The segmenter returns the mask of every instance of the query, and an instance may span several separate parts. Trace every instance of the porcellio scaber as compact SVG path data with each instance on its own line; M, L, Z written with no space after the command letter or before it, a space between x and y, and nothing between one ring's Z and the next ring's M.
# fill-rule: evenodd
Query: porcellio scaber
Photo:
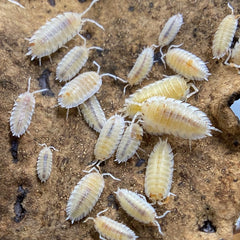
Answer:
M159 224L156 219L161 218L163 218L166 214L170 212L171 211L167 211L161 216L157 216L155 209L149 204L143 196L136 193L128 190L126 189L118 189L117 193L116 191L116 196L122 208L131 216L136 220L143 223L148 224L153 224L158 227L159 233L163 235L161 228Z
M100 28L104 29L102 26L93 20L89 19L82 19L82 17L85 13L89 11L93 4L94 4L100 0L93 0L88 8L84 12L80 13L66 12L57 16L49 21L44 25L37 30L29 40L29 47L27 55L32 55L31 60L33 60L37 57L39 59L39 63L41 66L41 58L45 56L49 56L64 45L64 44L70 40L75 36L80 33L82 27L85 22L91 22L95 24Z
M39 93L48 90L46 89L38 90L31 93L30 92L30 86L31 78L29 78L28 83L28 87L27 92L20 94L15 102L14 106L11 113L10 122L10 128L13 136L15 136L19 137L25 133L31 122L32 116L34 112L35 104L35 100L34 95L35 93Z

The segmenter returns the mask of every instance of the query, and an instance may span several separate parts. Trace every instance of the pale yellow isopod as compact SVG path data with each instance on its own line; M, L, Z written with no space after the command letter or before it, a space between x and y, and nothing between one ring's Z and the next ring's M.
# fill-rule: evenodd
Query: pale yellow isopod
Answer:
M84 41L84 45L82 46L76 46L67 53L60 62L57 67L56 72L56 80L57 78L60 82L63 81L67 81L73 78L81 69L84 66L88 59L89 55L89 50L95 49L103 51L102 50L104 49L97 47L93 46L89 48L86 47L86 39L82 37Z
M208 76L211 75L208 70L205 63L198 57L191 53L183 49L177 47L181 45L176 46L172 45L173 46L170 46L166 54L162 56L162 61L164 62L163 58L166 57L166 62L169 67L177 73L188 79L193 80L208 80Z
M194 84L190 83L190 84L185 81L182 77L178 75L173 75L175 76L168 76L161 80L157 81L142 88L138 90L128 98L125 100L125 104L123 110L125 116L129 116L129 117L133 118L136 113L140 111L141 107L139 104L145 101L149 98L156 96L162 96L168 98L172 98L181 100L185 100L190 97L198 91ZM194 90L194 91L190 93L190 88L191 86Z
M75 222L73 221L78 221L85 217L93 208L98 200L103 190L104 186L104 180L103 176L107 175L111 176L114 180L118 180L119 182L119 179L113 177L111 174L107 173L100 174L96 168L92 168L91 170L87 172L88 174L81 179L75 187L69 198L67 205L66 211L67 213L67 219L65 220L69 220L73 223ZM91 173L94 169L96 172Z
M161 48L171 43L172 42L179 31L183 23L183 18L181 14L179 13L175 15L169 18L169 19L165 25L159 36L158 41L158 43Z
M148 224L153 224L158 227L159 233L163 235L161 228L159 224L156 219L163 218L166 214L170 212L171 211L167 211L161 216L157 216L155 209L147 202L145 197L141 195L126 189L119 189L117 190L119 191L115 192L118 200L122 208L131 216L136 220L143 223Z
M212 125L206 114L195 107L187 103L177 100L171 98L159 97L152 97L146 101L141 104L141 110L143 122L143 127L148 133L153 134L171 134L182 138L191 140L200 139L211 135L211 130L220 131L212 126Z
M106 122L101 130L99 137L95 146L94 151L95 159L98 161L104 161L110 158L113 154L117 148L118 145L122 137L124 130L125 123L124 118L119 115L114 115L106 121Z
M87 218L84 222L85 222L90 219L93 220L95 225L94 226L96 230L99 234L100 235L99 238L101 239L118 240L134 240L138 238L132 230L125 225L109 218L104 216L100 216L102 213L107 211L109 209L105 209L97 214L97 216L95 219L91 217Z
M222 58L225 54L227 54L229 50L234 36L237 28L238 23L238 19L240 16L240 15L236 15L236 17L233 13L233 9L232 7L228 2L228 7L232 10L232 14L228 15L223 19L218 28L214 36L212 50L213 54L213 58L217 58L218 59Z
M170 144L167 143L167 140L162 142L161 138L155 146L149 157L147 166L146 170L145 181L145 193L148 198L155 203L157 202L161 205L161 201L168 197L170 195L171 183L172 185L173 167L174 163L172 150Z
M79 105L79 107L83 115L85 120L91 128L92 128L99 133L106 122L106 118L101 106L95 95L94 95L91 97L83 103Z

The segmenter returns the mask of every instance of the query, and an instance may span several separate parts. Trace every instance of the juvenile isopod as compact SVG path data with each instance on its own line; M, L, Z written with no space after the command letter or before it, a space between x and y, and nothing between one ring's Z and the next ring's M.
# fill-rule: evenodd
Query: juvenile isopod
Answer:
M169 19L165 25L159 36L158 41L158 43L161 48L165 46L166 46L172 42L179 31L183 23L183 18L181 14L179 13L175 15L169 18Z
M88 8L84 12L80 13L67 12L60 14L53 18L44 25L37 30L29 40L29 46L27 55L31 55L32 56L31 60L34 60L36 57L39 58L39 63L41 66L41 58L45 56L49 56L63 46L63 45L70 40L80 32L84 23L87 22L91 22L95 24L100 28L105 29L99 24L91 19L82 19L82 17L85 13L89 11L93 4L100 0L93 0Z
M213 58L221 59L229 50L234 36L237 28L238 23L238 19L240 16L240 15L236 15L236 17L233 13L233 9L232 7L228 2L228 7L232 10L232 14L228 15L223 19L218 28L214 36L212 50L213 54Z
M115 79L116 80L117 79L121 81L126 82L126 81L118 77L108 73L103 74L99 75L100 70L100 66L94 61L94 64L96 64L98 68L97 72L93 72L93 71L83 73L79 75L65 85L60 91L60 92L58 96L58 105L62 107L67 109L67 118L68 116L68 112L70 108L76 107L84 102L96 93L100 88L102 84L102 77L105 76L109 76Z
M92 168L91 170L87 172L88 174L81 179L75 187L69 198L67 205L66 211L67 213L67 219L65 220L70 220L73 225L74 221L78 221L85 217L93 208L98 200L103 190L104 186L104 180L103 176L109 175L110 176L115 180L120 180L118 179L113 177L111 174L107 173L100 174L96 168ZM92 172L94 170L97 172Z
M83 115L85 120L91 128L93 128L95 131L100 132L106 121L106 118L101 106L95 95L94 95L91 97L83 103L79 105L79 107Z
M113 154L117 148L118 145L122 137L124 130L125 123L124 118L119 115L114 115L106 121L106 122L101 130L99 137L95 146L94 151L95 159L98 161L104 161L110 158Z
M135 154L141 143L142 138L143 134L143 130L141 126L137 123L134 123L135 118L134 118L130 125L127 127L123 135L118 147L116 155L116 161L119 163L125 162L129 159Z
M30 92L30 84L31 78L29 78L28 83L28 88L27 92L20 94L15 102L14 106L11 113L10 122L10 128L13 136L15 136L19 137L25 133L31 122L32 116L34 112L35 105L35 101L34 94L37 93L42 92L48 90L46 89L38 90L31 93Z
M141 195L126 189L119 189L117 190L119 191L115 192L118 200L122 208L131 216L136 220L143 223L148 224L153 224L158 227L159 233L163 235L161 228L159 224L156 219L163 218L166 214L170 212L171 211L167 211L161 216L157 216L155 209L146 201L145 197Z
M40 151L39 156L37 162L37 172L38 176L41 181L42 182L46 182L50 176L51 171L52 167L52 154L51 149L52 149L56 151L59 151L52 146L48 147L47 146L46 144L43 144L44 148Z
M136 85L138 84L147 76L151 69L153 65L154 59L154 44L153 46L145 48L138 57L133 67L129 73L127 79L130 86Z
M56 72L56 80L57 78L60 82L63 81L67 81L73 78L81 69L84 66L88 59L89 54L89 50L95 49L102 50L102 48L97 47L93 46L89 48L86 47L86 39L82 37L84 40L84 45L82 46L76 46L67 53L60 62L57 67Z
M178 75L173 75L175 76L168 76L161 80L157 81L142 88L138 90L128 98L125 100L125 104L123 110L126 116L133 118L136 113L140 111L141 108L139 104L145 101L149 98L156 96L163 96L167 98L172 98L181 100L185 100L190 97L198 91L194 84L190 83L187 83L182 77ZM194 91L190 93L190 88L191 86L194 90Z
M101 216L99 215L106 211L109 209L105 209L97 214L97 216L95 219L91 217L87 218L84 222L85 222L90 219L93 220L95 225L94 226L96 230L99 234L100 239L118 240L134 240L138 238L132 230L125 225L109 218L104 216Z
M161 201L168 197L170 195L171 183L172 185L173 167L174 163L172 150L170 144L167 143L167 141L163 141L160 139L158 143L157 143L152 151L148 160L148 164L146 169L145 182L145 193L148 198L155 203L157 202L161 205Z
M171 134L185 139L194 140L203 138L211 135L211 130L220 131L213 127L210 121L205 113L201 111L197 108L187 103L177 100L171 98L159 97L152 97L146 101L141 104L141 110L143 122L143 126L146 131L151 134Z
M170 46L167 52L163 57L166 56L166 62L169 67L177 73L188 79L193 80L208 80L208 76L211 75L208 70L208 69L205 64L200 58L189 52L185 50L175 47L177 46L171 45L173 46Z

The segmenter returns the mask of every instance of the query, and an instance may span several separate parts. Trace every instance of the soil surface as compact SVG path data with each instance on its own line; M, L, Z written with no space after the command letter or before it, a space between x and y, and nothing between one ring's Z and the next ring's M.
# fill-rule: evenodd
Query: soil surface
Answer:
M84 17L95 20L104 26L105 32L90 22L84 24L82 33L87 39L87 46L98 46L104 48L103 52L92 50L88 62L80 72L95 71L94 60L101 66L101 73L111 73L125 79L143 48L158 43L158 36L168 18L179 12L183 15L184 24L172 44L183 44L182 48L193 53L206 62L210 72L209 81L194 81L199 92L187 101L206 113L215 127L223 132L213 132L213 136L191 142L191 150L188 141L172 136L161 136L168 139L174 153L174 171L171 192L175 194L167 203L161 206L154 206L159 216L167 210L172 211L164 218L159 220L164 236L160 235L155 226L139 223L125 213L116 200L114 192L120 187L144 194L144 178L148 157L159 138L145 133L141 147L144 151L137 151L143 163L138 165L139 160L136 155L125 164L117 164L112 157L101 166L101 171L110 173L122 181L116 181L109 177L105 177L105 187L99 201L88 216L95 217L97 213L108 207L109 209L104 215L127 225L139 236L139 240L154 239L177 240L230 240L233 236L233 227L240 213L240 163L239 159L240 141L239 120L229 108L229 103L240 96L240 78L236 70L223 64L224 60L212 59L212 42L213 36L221 20L232 11L227 6L227 1L193 1L121 0L99 0ZM83 41L77 36L66 44L67 48L62 48L51 55L52 62L45 56L40 67L37 58L33 62L26 54L28 50L28 38L48 20L64 12L82 12L88 7L91 1L72 1L56 0L56 6L51 6L47 0L19 0L25 9L4 0L0 4L0 105L1 115L0 142L1 157L0 166L0 240L53 239L100 239L91 220L83 224L83 220L72 224L66 220L66 204L74 187L86 173L82 172L94 159L93 150L99 134L90 129L75 107L70 110L68 120L66 120L66 110L56 106L57 96L63 84L55 80L57 64L70 49L77 45L81 45ZM18 96L27 90L28 77L31 77L31 91L40 90L38 79L47 67L50 71L49 84L54 96L44 96L40 93L35 95L36 101L35 111L28 131L18 140L11 135L9 124L10 113ZM140 86L127 88L125 97L123 93L124 84L104 76L102 87L96 95L108 119L122 108L125 98L136 91ZM51 175L46 183L41 183L36 174L36 163L41 147L39 143L45 143L49 146L53 146L60 151L53 151L53 163ZM143 80L142 86L163 78L163 75L171 75L175 73L168 68L164 68L160 61L155 63L147 79ZM236 14L240 14L240 1L230 1ZM236 40L239 36L239 29L236 33ZM162 52L168 51L166 46ZM12 145L13 157L10 150Z

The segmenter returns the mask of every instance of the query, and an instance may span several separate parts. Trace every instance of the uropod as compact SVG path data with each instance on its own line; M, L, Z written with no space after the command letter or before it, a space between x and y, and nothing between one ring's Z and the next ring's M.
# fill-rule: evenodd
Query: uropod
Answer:
M145 197L141 195L126 189L118 189L117 193L116 191L116 196L122 208L131 216L136 220L143 223L148 224L153 224L158 227L159 233L163 235L161 228L159 224L156 219L163 218L166 214L170 212L171 211L167 211L161 216L157 216L155 209L147 202Z
M88 8L84 12L80 13L66 12L57 16L49 21L44 25L37 30L29 40L29 46L27 55L31 55L32 56L31 60L34 60L36 57L39 58L39 63L41 66L41 58L45 56L49 56L63 46L63 45L70 40L80 32L84 23L87 22L91 22L95 24L100 28L105 29L99 24L91 19L82 19L82 17L85 13L89 11L93 4L100 0L93 0Z
M39 144L45 147L40 151L39 156L37 162L37 172L38 176L41 181L42 182L46 182L50 176L51 171L52 167L52 154L51 149L52 149L56 151L59 151L52 146L48 147L47 146L46 144Z
M161 204L161 201L168 197L171 193L170 192L172 180L173 172L173 167L174 163L172 150L170 144L167 143L167 141L162 141L161 138L155 146L149 157L147 166L146 170L145 181L145 195L155 203Z
M81 179L75 187L70 196L68 201L66 210L67 214L67 219L65 220L69 220L73 223L75 222L73 221L78 221L85 217L93 208L98 200L103 190L104 186L104 180L103 176L107 176L108 175L110 176L115 180L121 181L118 179L113 177L110 173L106 173L100 174L98 170L94 167L89 171L84 171L88 173L88 174ZM91 171L96 171L94 172Z
M233 13L233 9L232 7L228 2L228 7L232 10L232 14L228 15L223 19L218 28L214 36L212 50L213 54L213 58L215 58L219 59L229 52L230 47L237 28L238 23L238 19L240 16L240 15L236 15L236 17Z
M166 57L166 62L169 67L177 73L188 79L193 80L204 80L208 81L208 76L211 75L208 70L205 63L198 57L191 53L183 49L177 47L182 46L180 45L177 46L173 45L171 46L170 46L166 54L162 56L162 61L164 62L163 58Z
M15 136L19 137L25 133L31 122L32 116L34 112L35 105L35 101L34 94L37 93L42 92L48 90L46 89L38 90L31 93L30 92L30 84L31 78L29 78L28 83L28 87L27 92L20 94L15 102L14 106L11 113L10 122L10 128L13 136Z
M95 225L94 226L100 236L98 237L101 239L118 240L134 240L138 238L132 230L125 225L109 218L104 216L100 216L102 213L107 211L109 209L106 209L98 213L96 218L88 217L84 222L88 221L89 219L93 220Z
M185 79L178 75L173 75L175 76L167 76L161 80L157 81L142 88L138 90L127 98L124 105L123 111L125 115L130 117L133 118L136 113L140 111L141 107L140 108L140 103L141 103L152 97L156 96L160 96L168 98L172 98L181 100L185 100L193 95L198 92L198 90L193 83L186 83ZM190 87L191 87L195 90L192 92L190 92Z
M212 125L206 114L195 107L187 103L177 100L171 98L159 97L153 97L141 104L141 110L143 122L143 127L148 133L153 134L171 134L185 139L194 140L203 138L211 135L211 130L221 131L212 126Z
M112 117L108 119L101 130L100 134L94 149L94 153L96 161L100 161L101 162L106 160L110 158L113 154L117 148L118 145L122 137L124 130L125 123L124 118L119 115L113 115Z
M100 88L102 84L102 77L105 76L109 76L115 79L116 80L117 79L123 82L127 82L126 81L114 75L107 73L99 75L100 69L100 67L95 61L93 62L98 68L97 72L92 71L83 73L79 75L69 82L62 87L58 96L58 105L62 107L67 109L67 116L68 118L68 113L70 108L76 107L81 104L83 103L97 92Z
M104 50L101 48L93 46L88 48L86 46L86 40L83 36L84 44L83 46L76 46L67 53L60 62L57 67L56 72L56 80L57 78L60 82L63 81L67 81L73 78L81 69L84 66L88 59L89 54L89 50L95 49L100 50Z

